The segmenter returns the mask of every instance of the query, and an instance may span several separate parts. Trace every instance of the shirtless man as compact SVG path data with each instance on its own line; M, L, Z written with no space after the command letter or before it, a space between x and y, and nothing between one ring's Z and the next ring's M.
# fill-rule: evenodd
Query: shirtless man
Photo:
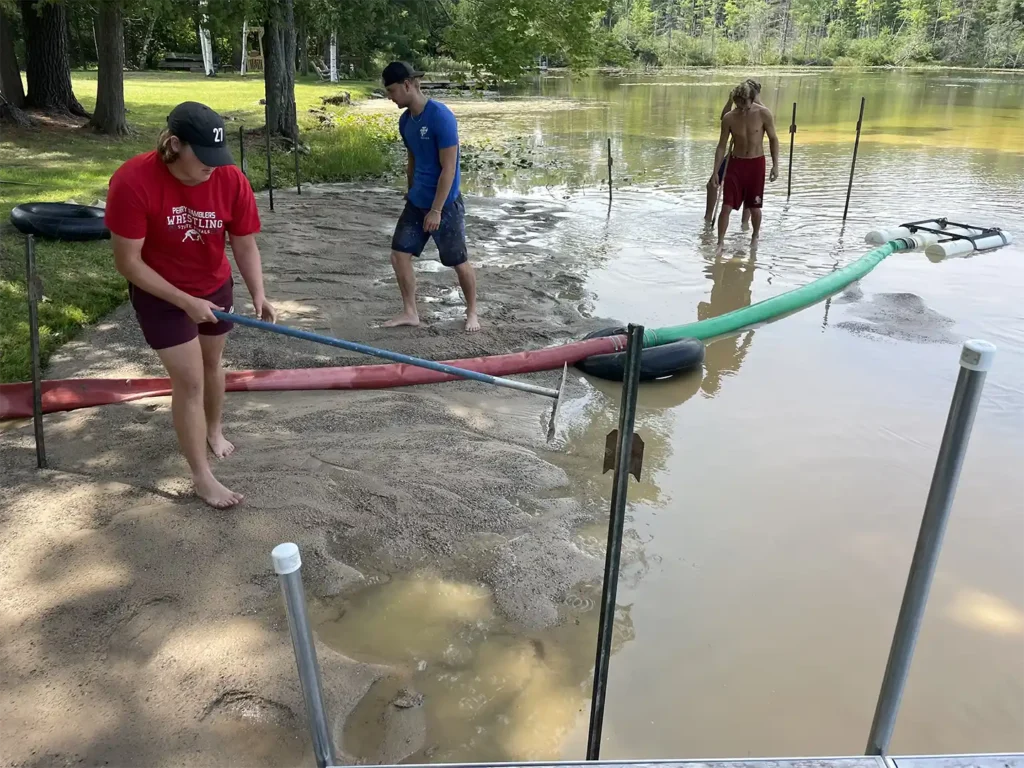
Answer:
M725 165L724 159L721 164L717 166L717 183L710 177L707 186L707 200L704 221L709 225L713 223L714 210L717 200L718 187L724 177ZM763 105L760 99L761 85L758 81L748 78L745 82L750 84L755 93L754 104ZM724 119L733 107L732 91L730 95L721 111L720 120ZM744 207L742 219L742 223L744 230L749 224L752 210Z
M725 174L723 205L718 224L718 246L720 253L723 248L731 211L743 205L750 210L753 229L751 244L755 246L759 236L765 176L765 161L763 149L763 138L767 133L773 162L769 181L775 181L778 176L778 142L772 114L767 108L755 102L755 92L748 80L733 89L732 100L735 106L722 120L721 133L716 151L714 168L718 168L725 155L730 134L733 140L733 149ZM712 178L713 183L719 184L716 173Z

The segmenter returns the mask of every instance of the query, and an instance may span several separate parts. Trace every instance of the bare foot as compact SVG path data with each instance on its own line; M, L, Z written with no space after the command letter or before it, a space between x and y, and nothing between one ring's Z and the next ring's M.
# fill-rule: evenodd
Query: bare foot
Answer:
M476 312L471 313L467 313L465 325L465 332L478 332L482 328Z
M192 477L196 493L205 503L217 509L227 509L240 503L245 499L243 495L232 491L220 483L212 474L208 473L204 476Z
M745 231L743 232L749 231L750 227L750 222L748 221L742 221L741 224L741 231Z
M420 322L418 314L414 313L403 312L403 313L390 320L383 323L380 327L389 328L404 326L410 326L414 327L419 326Z
M717 245L716 251L716 255L721 256L724 252L724 242L720 241L719 241Z
M222 459L232 455L235 450L235 446L223 436L222 430L218 428L215 432L208 433L207 442L212 452L216 458Z

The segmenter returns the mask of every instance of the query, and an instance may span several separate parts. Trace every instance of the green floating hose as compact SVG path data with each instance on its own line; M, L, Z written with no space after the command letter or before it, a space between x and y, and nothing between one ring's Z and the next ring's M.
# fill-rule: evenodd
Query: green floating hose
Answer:
M797 311L819 302L840 291L850 284L862 278L893 252L911 249L915 244L898 238L878 247L847 266L808 284L743 308L715 317L692 323L662 328L645 330L644 347L651 347L664 345L686 338L695 338L703 341L736 333L747 327L765 323Z

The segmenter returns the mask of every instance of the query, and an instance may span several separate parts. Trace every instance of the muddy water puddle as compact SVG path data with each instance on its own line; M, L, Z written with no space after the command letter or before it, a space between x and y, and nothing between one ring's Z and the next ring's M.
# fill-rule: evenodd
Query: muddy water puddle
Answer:
M529 95L573 99L564 109L522 110L475 104L462 123L500 118L503 129L558 149L560 169L475 170L465 174L471 192L528 199L500 225L528 261L583 253L584 291L570 297L593 316L657 327L705 319L740 308L827 275L866 253L865 231L934 216L1005 228L1019 243L998 251L935 263L919 254L896 254L847 291L789 318L709 344L704 372L642 387L636 428L647 444L643 480L631 488L627 535L631 558L619 592L620 641L612 661L603 758L630 758L856 754L863 750L955 377L960 342L978 336L999 345L996 367L989 375L893 742L893 753L1024 751L1024 356L1024 220L1023 79L898 73L761 73L766 102L786 125L792 101L800 102L791 198L785 196L787 138L783 127L782 179L766 191L763 232L757 248L734 226L721 255L701 219L713 151L715 118L734 75L723 72L536 81ZM502 619L485 584L452 582L425 572L402 575L327 607L317 627L325 642L352 656L397 668L349 720L346 740L360 756L382 755L383 725L419 735L413 761L580 758L585 741L600 586L583 584L566 596L555 626L528 632ZM571 477L567 494L606 510L610 481L598 473L605 435L615 426L618 388L592 381L590 398L569 408L564 450L555 460ZM857 106L863 93L868 103L849 218L841 220ZM605 524L598 520L577 532L574 546L601 559ZM611 207L602 181L607 137L615 155L616 187ZM557 296L558 285L535 288Z
M588 707L590 666L593 659L579 653L596 635L600 586L580 584L565 597L556 626L534 632L521 632L500 617L487 586L447 580L429 572L400 576L365 589L347 599L320 606L313 614L320 640L356 660L388 664L394 671L372 686L345 723L344 748L347 753L371 762L466 762L488 755L491 760L544 760L559 756L564 742ZM617 647L632 636L627 610L619 615L616 630Z

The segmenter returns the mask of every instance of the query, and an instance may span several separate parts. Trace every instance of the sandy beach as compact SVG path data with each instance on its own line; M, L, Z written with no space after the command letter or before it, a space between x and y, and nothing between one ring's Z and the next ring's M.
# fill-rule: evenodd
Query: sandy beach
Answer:
M600 574L600 554L580 547L572 532L595 515L567 489L568 475L551 460L559 445L543 440L549 401L469 382L384 391L228 394L224 422L239 451L216 468L221 480L248 495L243 506L215 513L193 497L175 441L167 397L46 417L50 470L35 471L31 424L7 422L0 433L0 499L0 722L4 723L0 760L3 765L306 766L310 758L300 689L269 551L277 542L294 541L302 548L307 593L314 600L329 598L416 568L429 567L445 578L485 586L503 620L528 630L554 625L568 589ZM277 193L272 214L261 197L263 253L268 293L285 324L435 359L495 354L559 343L606 324L588 318L588 299L572 253L558 264L532 242L557 225L557 203L470 198L467 205L471 257L478 268L483 333L469 335L460 330L463 307L453 274L439 265L432 245L417 269L423 328L386 330L376 326L399 310L398 290L388 260L390 233L403 201L395 190L341 187ZM402 670L351 660L321 643L318 648L337 745L346 756L345 722L376 681L397 681L395 702L383 702L388 723L376 759L399 760L426 748L420 695L401 684ZM47 377L162 375L157 358L144 344L129 307L123 307L55 356ZM236 329L227 346L229 369L314 367L369 363L370 359L247 329ZM236 286L236 311L252 311L240 281ZM555 387L555 372L530 378ZM569 396L585 391L576 376Z

